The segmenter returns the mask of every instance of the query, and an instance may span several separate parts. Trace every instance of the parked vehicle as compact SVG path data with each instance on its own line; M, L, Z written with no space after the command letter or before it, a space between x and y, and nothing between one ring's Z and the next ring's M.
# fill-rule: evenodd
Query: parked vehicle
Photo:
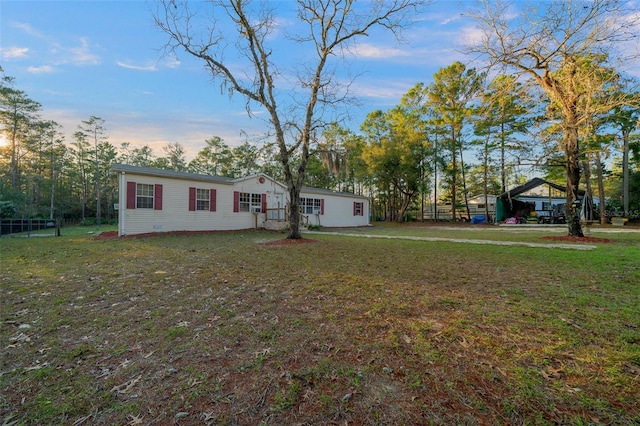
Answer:
M556 204L552 205L550 210L546 210L536 211L538 219L538 224L566 224L565 205L563 204Z
M452 208L450 203L441 205L437 205L437 215L433 204L425 204L423 218L424 220L453 221ZM456 211L456 222L471 222L475 216L485 216L485 222L486 220L486 213L485 204L469 203L469 211L467 211L466 207L459 207ZM492 219L495 215L495 204L489 204L489 219L488 223L491 223Z

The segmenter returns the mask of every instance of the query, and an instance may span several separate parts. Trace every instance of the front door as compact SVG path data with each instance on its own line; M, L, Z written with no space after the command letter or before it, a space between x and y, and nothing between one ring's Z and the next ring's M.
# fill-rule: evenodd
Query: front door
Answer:
M267 199L267 219L270 220L283 221L285 218L285 200L283 192L269 191Z

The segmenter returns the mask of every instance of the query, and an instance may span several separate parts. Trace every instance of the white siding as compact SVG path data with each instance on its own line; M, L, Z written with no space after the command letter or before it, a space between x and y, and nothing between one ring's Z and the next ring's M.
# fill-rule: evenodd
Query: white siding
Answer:
M209 177L199 177L195 175L179 174L173 176L161 171L141 170L129 166L118 169L119 187L119 235L133 235L145 233L179 231L235 230L265 227L265 213L234 212L234 192L265 195L268 208L283 207L288 204L288 192L284 185L264 175L252 176L231 181L214 181ZM324 215L308 215L310 224L331 227L365 226L369 224L369 204L366 198L343 193L334 193L322 190L309 190L301 192L301 197L320 199L324 200ZM162 185L162 210L137 208L127 209L127 182L158 185ZM189 187L216 190L216 211L189 211ZM354 215L354 202L363 203L362 215Z
M324 227L350 227L365 226L369 225L369 204L367 199L362 197L352 196L345 194L332 194L328 192L301 191L301 197L308 198L315 198L324 199L324 214L318 215L304 215L309 217L309 223L313 225L320 225ZM363 215L354 216L354 202L363 203Z
M257 175L235 180L233 190L241 193L258 194L267 196L267 208L277 207L268 202L272 200L275 193L280 194L284 197L284 204L286 204L286 189L283 185L271 178L264 175ZM234 229L260 228L264 228L265 213L257 214L249 212L237 212L234 217L238 222L239 227ZM248 226L240 226L240 224L248 224Z
M183 180L126 173L120 176L127 182L132 182L150 184L161 184L163 188L162 210L144 209L127 209L126 194L120 194L120 214L124 216L124 220L120 220L120 235L128 235L155 232L245 229L253 226L252 222L247 218L238 217L233 211L233 186L224 184ZM216 211L189 211L189 187L216 189ZM126 183L122 186L126 190Z

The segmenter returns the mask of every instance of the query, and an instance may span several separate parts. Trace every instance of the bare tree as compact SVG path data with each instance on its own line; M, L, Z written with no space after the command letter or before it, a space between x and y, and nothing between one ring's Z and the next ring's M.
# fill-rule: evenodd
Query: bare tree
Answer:
M579 185L581 176L579 128L592 112L585 114L581 107L595 85L604 86L609 82L600 79L600 74L587 75L580 68L580 60L596 55L627 64L630 58L615 54L615 47L639 38L637 33L638 13L625 13L623 3L616 0L575 1L571 0L543 2L518 3L519 13L515 15L512 6L503 2L484 0L482 11L473 16L481 27L482 35L480 42L469 51L488 57L491 65L501 65L526 77L542 90L559 116L563 134L561 145L565 164L567 193L566 204L569 236L583 236L577 203ZM620 100L609 99L609 103L598 106L601 111L613 108Z
M154 23L170 37L165 49L174 52L182 50L203 61L211 76L232 94L238 94L245 98L247 112L252 115L252 107L257 106L266 110L278 151L290 198L290 239L300 238L299 223L299 195L304 179L311 144L325 125L333 120L326 119L326 113L347 101L348 85L340 86L335 76L336 69L331 60L341 55L377 26L397 34L414 17L417 9L424 4L424 0L373 0L360 5L350 0L296 0L297 19L290 28L303 28L299 34L288 36L292 52L303 50L303 55L297 62L299 69L290 73L299 80L287 95L284 63L277 63L271 44L281 30L276 12L277 3L253 2L246 0L215 0L196 10L185 1L159 0Z

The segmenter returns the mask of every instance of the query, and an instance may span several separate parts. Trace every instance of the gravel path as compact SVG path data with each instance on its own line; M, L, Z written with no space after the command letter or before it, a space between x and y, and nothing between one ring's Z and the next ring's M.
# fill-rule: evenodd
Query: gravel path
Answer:
M304 231L305 234L332 235L365 238L394 239L421 241L464 243L469 244L494 245L515 246L522 246L538 248L553 248L575 250L595 250L597 247L593 245L578 244L542 243L519 242L509 241L497 241L473 239L444 238L436 237L395 236L387 235L360 234L337 232L326 232Z

